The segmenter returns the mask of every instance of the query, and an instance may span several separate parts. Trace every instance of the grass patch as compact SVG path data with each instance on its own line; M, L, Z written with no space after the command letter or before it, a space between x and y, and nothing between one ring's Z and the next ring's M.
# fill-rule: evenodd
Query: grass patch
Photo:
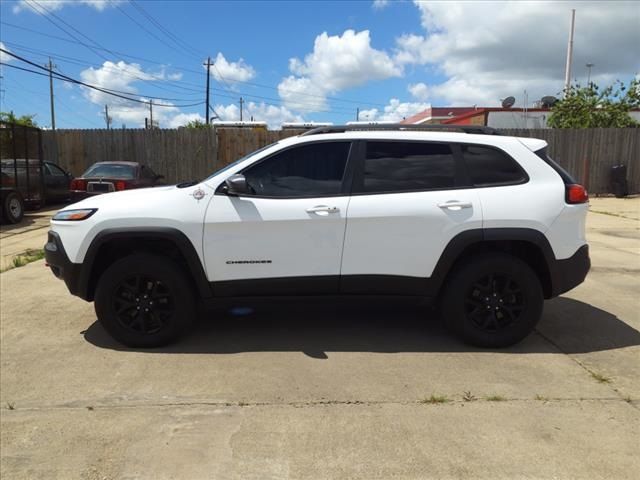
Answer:
M15 408L15 407L14 403L11 402L7 402L6 405L7 409L12 410L16 409Z
M548 401L549 399L549 398L539 394L536 394L534 398L539 401Z
M489 395L491 396L487 396L486 399L488 401L495 402L499 402L506 401L507 399L507 398L501 395Z
M462 398L464 402L469 402L477 400L477 398L469 391L465 391Z
M0 273L4 272L13 268L17 268L42 259L45 257L45 253L43 249L28 249L24 253L17 256L12 259L12 265L0 271Z
M591 376L597 381L600 383L611 383L612 379L611 378L596 372L590 372Z
M432 395L419 401L421 402L419 403L426 404L442 404L447 403L451 401L450 399L443 395Z

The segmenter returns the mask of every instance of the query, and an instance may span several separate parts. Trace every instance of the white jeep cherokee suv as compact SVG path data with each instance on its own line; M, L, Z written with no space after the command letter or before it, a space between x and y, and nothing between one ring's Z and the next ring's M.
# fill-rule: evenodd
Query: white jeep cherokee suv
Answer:
M546 141L502 136L485 127L418 128L387 126L322 127L281 141L250 154L199 182L106 194L74 204L55 214L45 249L47 263L73 294L94 303L98 319L113 337L127 346L157 347L176 340L193 321L198 301L214 302L221 297L327 295L383 295L420 297L438 301L444 322L467 343L487 347L503 347L519 341L530 333L541 316L543 302L582 283L591 265L584 233L588 193L546 154Z

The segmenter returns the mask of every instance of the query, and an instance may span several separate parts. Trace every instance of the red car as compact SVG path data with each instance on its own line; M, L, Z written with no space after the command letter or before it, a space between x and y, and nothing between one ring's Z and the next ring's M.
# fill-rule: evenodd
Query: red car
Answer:
M162 184L158 182L165 177L157 174L149 167L136 162L114 161L112 162L99 162L94 164L79 177L71 181L70 189L72 202L76 202L93 195L137 188L153 187Z

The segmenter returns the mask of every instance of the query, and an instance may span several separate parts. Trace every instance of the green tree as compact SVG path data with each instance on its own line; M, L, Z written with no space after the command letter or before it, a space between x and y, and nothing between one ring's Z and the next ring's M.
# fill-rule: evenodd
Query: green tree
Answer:
M34 119L35 115L23 115L18 117L11 111L9 112L0 112L0 121L22 125L30 127L37 127L37 124Z
M210 128L210 125L206 125L208 124L197 119L189 122L184 125L185 128L196 129L203 129Z
M640 108L640 80L634 78L627 88L622 82L618 81L602 90L592 82L589 86L583 88L579 85L571 86L564 98L558 101L552 108L552 113L548 121L548 125L553 128L615 128L636 127L640 126L629 114L630 110Z

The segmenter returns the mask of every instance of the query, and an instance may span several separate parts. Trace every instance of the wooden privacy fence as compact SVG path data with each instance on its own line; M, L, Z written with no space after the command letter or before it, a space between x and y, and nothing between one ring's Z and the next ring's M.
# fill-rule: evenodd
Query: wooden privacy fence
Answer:
M165 175L167 184L204 178L216 170L257 149L281 139L299 133L294 131L269 131L262 129L226 128L222 129L132 130L63 130L43 132L43 159L55 161L75 175L80 175L92 164L99 161L122 160L136 161L147 164L158 173ZM586 183L590 193L601 194L609 192L610 167L617 164L627 164L630 193L640 193L640 128L622 129L501 129L502 134L545 139L549 143L549 154L579 181Z
M640 128L609 128L607 129L500 129L502 134L516 136L538 138L548 141L550 156L572 174L576 180L585 184L590 193L597 194L610 193L610 170L612 166L624 163L627 167L627 175L630 193L640 193Z
M290 131L269 131L262 129L223 129L185 129L169 130L153 129L67 130L47 131L43 132L43 159L56 162L77 177L95 162L108 161L135 161L146 164L159 174L164 175L167 183L176 183L189 180L205 178L216 170L257 149L283 138L298 134Z

